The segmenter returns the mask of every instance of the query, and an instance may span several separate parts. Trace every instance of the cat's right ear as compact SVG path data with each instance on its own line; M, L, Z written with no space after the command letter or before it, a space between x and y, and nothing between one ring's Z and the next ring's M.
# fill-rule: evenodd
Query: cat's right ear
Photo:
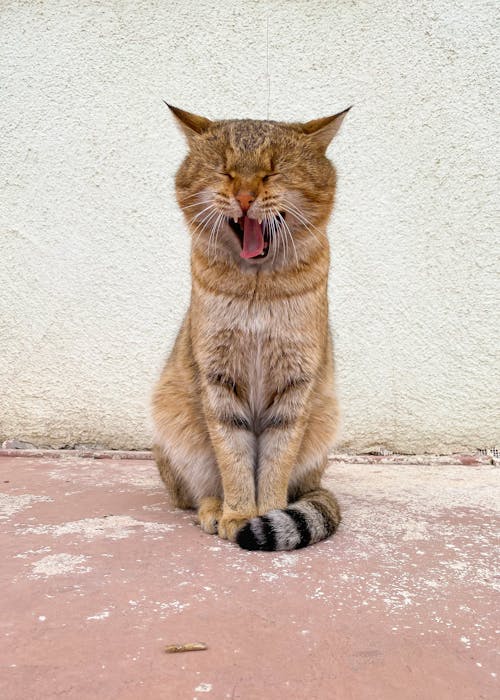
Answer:
M206 118L183 110L171 105L164 101L175 117L177 123L187 138L189 143L197 135L201 134L211 126L213 122Z
M315 144L324 152L333 138L337 133L346 115L350 111L351 107L348 108L337 114L323 118L313 120L305 123L299 124L299 129L310 137Z

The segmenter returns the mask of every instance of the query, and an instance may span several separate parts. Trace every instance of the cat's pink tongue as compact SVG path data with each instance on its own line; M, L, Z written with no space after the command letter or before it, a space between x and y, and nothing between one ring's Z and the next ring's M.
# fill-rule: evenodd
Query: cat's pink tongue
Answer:
M243 247L240 256L243 258L247 259L255 257L261 254L264 250L264 239L261 224L256 219L252 219L247 216L243 216Z

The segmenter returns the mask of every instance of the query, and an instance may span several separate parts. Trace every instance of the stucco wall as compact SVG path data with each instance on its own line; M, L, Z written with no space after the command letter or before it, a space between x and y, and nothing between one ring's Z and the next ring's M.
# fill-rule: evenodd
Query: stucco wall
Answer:
M494 69L495 0L354 1L298 0L260 2L255 0L131 1L1 2L0 83L1 162L0 203L0 438L17 437L38 444L98 443L112 447L141 447L149 445L148 403L150 390L189 300L188 239L173 196L173 175L186 147L161 99L214 118L266 116L266 15L269 19L270 118L309 119L355 105L329 152L339 171L337 206L330 227L332 246L331 304L343 421L343 447L355 450L446 451L498 445L498 366L495 362L499 293L493 244L497 188L494 157L495 94L500 90Z

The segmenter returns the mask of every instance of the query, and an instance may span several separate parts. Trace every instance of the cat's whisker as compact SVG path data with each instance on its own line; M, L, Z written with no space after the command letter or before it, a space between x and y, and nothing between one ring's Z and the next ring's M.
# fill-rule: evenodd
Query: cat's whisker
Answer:
M289 250L289 244L287 238L283 234L280 227L279 228L277 222L275 214L273 217L273 225L276 231L277 238L279 239L281 246L283 250L283 255L286 260L288 258Z
M285 239L282 233L277 224L277 221L274 215L272 220L273 224L273 228L275 229L276 247L276 254L278 254L278 250L282 251L281 259L283 260L287 258L288 243Z
M278 241L276 236L272 235L271 227L270 222L271 224L272 219L268 219L267 214L265 218L266 227L271 246L271 240L272 242L273 251L272 264L274 265L278 248Z
M290 202L284 198L284 208L286 207L290 213L294 215L302 221L308 224L311 228L317 228L312 223L304 214L301 210ZM320 229L315 229L318 230Z
M264 222L265 230L269 239L269 246L273 248L273 263L275 258L276 252L277 242L272 227L272 217L268 217L267 214L264 218Z
M277 217L277 210L271 210L272 216L273 227L276 232L276 236L283 249L283 253L286 258L288 255L288 242L283 235L281 228L278 224L279 224Z
M274 223L275 227L278 232L280 240L282 244L283 251L285 259L288 259L289 255L289 245L288 238L284 234L280 226L279 228L277 219L275 214Z
M273 218L268 218L267 213L263 219L263 229L267 234L269 241L269 246L273 245L272 246L273 252L272 264L274 264L276 256L277 246L277 242L276 238L273 234L271 223Z
M191 225L196 224L193 231L193 235L199 231L199 236L204 228L214 217L218 212L218 210L214 208L210 208L209 212L203 216L201 220L195 224L195 220L198 217L193 217L190 221Z
M297 262L297 266L299 263L299 257L297 252L297 248L295 244L295 240L292 232L289 225L284 216L280 213L278 215L281 221L283 227L287 232L289 236L293 246L293 248L295 252L295 258Z
M178 199L182 200L180 201L190 199L194 197L199 196L203 194L205 195L209 195L209 192L207 191L197 191L197 192L187 195L183 195Z
M293 235L286 221L282 215L282 214L278 212L277 216L278 216L281 224L284 229L289 237L294 249L297 267L299 264L299 259Z
M278 208L270 210L273 216L273 224L276 230L279 239L282 245L283 249L284 257L288 258L289 251L288 236L286 231L282 225L281 218Z
M217 246L219 233L224 222L226 218L224 214L221 214L217 226L215 234L214 247L214 263L215 261L215 254L217 250Z
M210 205L206 207L192 217L191 216L190 222L192 223L205 212L211 210L211 209L217 211L214 205L210 203Z
M180 210L185 210L189 209L205 204L213 203L213 200L209 199L205 200L201 200L198 202L185 206L180 206Z
M307 218L302 210L294 203L289 200L285 197L281 200L290 207L290 209L294 210L296 212L314 228L319 232L321 233L320 229L319 229Z
M218 212L214 208L214 210L210 212L205 216L203 220L198 223L192 233L193 238L197 233L198 234L196 238L193 243L193 246L196 245L205 227Z
M212 219L210 227L210 230L208 242L208 255L210 255L210 251L212 238L214 229L214 225L217 220L218 222L218 217Z
M199 240L205 229L205 225L210 222L211 217L212 219L214 215L213 213L209 215L209 217L196 226L192 232L192 236L194 244L197 244Z
M277 217L278 223L283 233L283 236L287 242L287 258L288 254L289 243L291 243L290 250L292 245L293 246L295 257L298 265L298 257L293 237L289 229L284 226L282 221L279 218L278 220L279 214L278 212Z
M269 228L268 225L267 217L268 216L264 215L261 220L262 231L264 238L265 241L267 235L268 245L268 250L270 251L272 247L272 241Z
M210 236L208 246L208 254L210 262L215 262L217 255L217 232L219 229L221 217L221 213L217 218L212 224L212 229L210 232ZM213 251L212 260L210 257L210 249L213 244Z
M216 237L218 229L220 225L221 219L223 216L223 214L219 213L216 219L212 221L211 228L209 239L208 248L208 255L210 259L210 251L213 237L214 239L214 254L216 251ZM215 261L215 255L214 258Z
M318 243L322 243L318 237L310 227L306 220L304 220L295 212L291 210L287 209L286 204L281 208L286 212L292 214L298 221L300 225L304 227L313 237Z
M216 209L212 209L206 214L205 214L201 220L197 222L194 231L195 232L201 227L205 226L214 216L218 213ZM194 222L194 217L191 221L192 225Z
M305 216L297 207L290 202L284 198L284 204L282 208L287 211L298 219L300 223L302 223L316 239L319 243L320 241L311 229L314 229L323 236L325 234L313 224Z

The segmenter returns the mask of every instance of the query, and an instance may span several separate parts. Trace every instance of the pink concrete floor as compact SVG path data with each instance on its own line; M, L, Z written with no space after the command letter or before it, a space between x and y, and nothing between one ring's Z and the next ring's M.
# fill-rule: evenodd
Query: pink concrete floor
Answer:
M233 700L302 699L377 700L469 700L500 697L497 685L498 598L495 593L495 527L498 515L498 469L491 465L331 464L327 482L337 491L345 517L339 532L330 541L293 553L251 553L199 531L192 514L170 508L152 462L144 460L106 460L5 456L0 459L1 577L0 660L0 696L9 700L53 698ZM166 655L165 644L206 641L207 651Z

